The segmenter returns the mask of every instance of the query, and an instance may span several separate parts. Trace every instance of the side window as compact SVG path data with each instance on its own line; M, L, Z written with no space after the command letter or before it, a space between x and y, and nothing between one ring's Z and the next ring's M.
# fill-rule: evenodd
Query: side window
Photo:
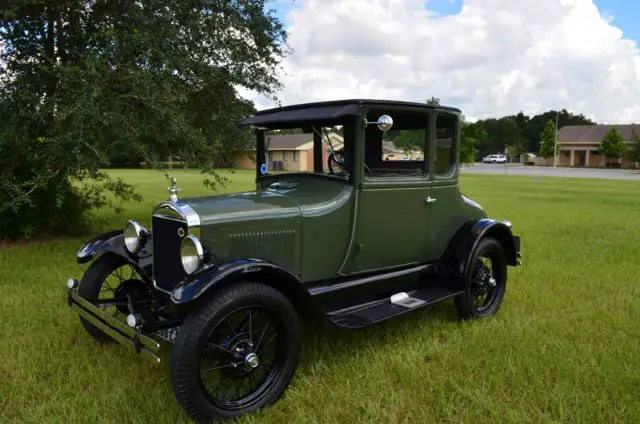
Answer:
M436 119L436 144L435 149L434 172L436 176L447 176L454 171L456 154L455 147L455 138L457 122L457 117L452 115L443 114L439 114Z
M375 110L367 113L367 121L378 121L380 116L386 114L393 118L393 126L389 131L383 132L375 125L367 125L365 132L365 166L364 173L365 177L424 176L427 171L425 164L425 156L427 136L428 114L422 111L401 111L389 112L382 110Z
M288 153L287 151L283 151L283 161L287 161L288 159Z

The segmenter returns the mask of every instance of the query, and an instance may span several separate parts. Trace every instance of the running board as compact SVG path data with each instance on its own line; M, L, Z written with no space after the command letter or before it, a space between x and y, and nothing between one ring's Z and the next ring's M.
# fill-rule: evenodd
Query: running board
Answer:
M327 313L328 318L334 325L349 329L355 329L365 327L388 319L394 317L432 305L444 300L463 294L463 290L435 286L429 288L412 291L405 293L403 292L395 294L389 298L375 301Z

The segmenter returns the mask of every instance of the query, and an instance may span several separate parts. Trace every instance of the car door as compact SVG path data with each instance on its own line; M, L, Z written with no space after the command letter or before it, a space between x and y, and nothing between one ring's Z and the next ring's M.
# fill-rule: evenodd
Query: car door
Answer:
M408 182L391 181L383 183L368 182L363 184L359 194L356 228L356 252L352 269L353 272L365 272L418 263L423 260L429 236L429 198L431 190L428 180Z
M350 269L351 273L355 273L379 270L419 263L423 261L429 237L429 220L431 185L425 158L429 113L423 109L416 112L396 113L392 116L394 120L394 128L399 127L394 134L383 134L374 126L367 127L365 131L364 153L365 163L363 180L357 195L357 208L354 224L355 238L353 258ZM404 160L396 143L406 145L407 139L412 139L415 147L422 151L409 154L411 160Z
M426 260L433 261L440 259L449 242L466 219L465 215L454 213L460 208L459 171L459 117L451 112L439 111L436 116L435 121L436 134L434 143L430 147L433 159L430 176L432 182L430 214L429 219L431 224L425 254Z

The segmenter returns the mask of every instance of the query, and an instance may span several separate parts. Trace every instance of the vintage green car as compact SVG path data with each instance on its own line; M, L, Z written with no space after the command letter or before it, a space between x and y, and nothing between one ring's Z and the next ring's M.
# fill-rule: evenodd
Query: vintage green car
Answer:
M179 199L174 178L169 190L171 198L154 209L149 230L131 219L122 229L96 237L77 250L77 262L91 262L81 279L68 279L68 304L78 313L85 330L99 342L118 342L159 363L160 341L172 342L169 364L171 384L178 402L196 422L233 418L275 402L284 392L296 370L301 344L303 319L319 318L340 329L359 329L451 298L462 319L488 316L497 312L505 295L508 266L520 265L520 238L512 233L511 222L488 219L481 206L459 192L460 111L454 108L407 102L372 100L344 100L296 105L261 111L241 123L256 135L256 191ZM305 155L285 155L274 146L287 137L309 137Z

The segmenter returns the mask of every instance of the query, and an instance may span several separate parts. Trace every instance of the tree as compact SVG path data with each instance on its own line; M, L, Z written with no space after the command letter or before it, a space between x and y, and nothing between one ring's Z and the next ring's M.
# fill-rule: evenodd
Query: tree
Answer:
M487 135L482 122L478 121L473 123L468 123L464 117L461 121L460 152L460 163L473 163L476 159L476 147L479 142L486 139Z
M511 160L518 157L519 154L523 152L520 152L517 146L512 145L508 145L507 148L507 157Z
M511 145L517 146L522 151L526 151L527 147L527 140L521 134L517 125L512 117L504 117L497 119L493 118L482 121L487 136L479 142L478 149L481 156L498 153L503 153L506 146Z
M214 166L232 161L236 153L251 145L250 132L237 127L237 122L254 112L254 105L238 96L237 86L273 97L280 84L276 76L280 61L287 52L285 30L273 12L264 10L265 0L246 0L239 2L185 2L165 0L143 0L132 2L69 0L58 2L43 0L9 0L0 15L0 129L0 237L32 234L47 230L68 232L80 228L85 210L110 204L106 192L112 192L116 199L139 198L129 183L111 178L99 168L117 161L144 162L155 167L173 153L179 152L183 161L202 168L209 177ZM205 182L214 187L216 183L206 176Z
M623 137L616 126L612 126L610 130L606 133L600 145L600 153L606 157L608 162L610 168L610 160L622 157L626 150L626 145Z
M434 96L432 96L432 97L426 100L426 103L430 105L440 105L440 99Z
M637 164L640 163L640 131L637 125L634 124L632 127L631 144L632 142L631 148L628 153L629 160Z
M545 125L540 137L540 142L539 155L547 159L553 157L558 154L559 148L556 143L556 130L554 122L552 120L548 120Z
M425 143L425 130L401 130L397 136L393 141L395 146L400 149L407 153L415 151L423 151Z

